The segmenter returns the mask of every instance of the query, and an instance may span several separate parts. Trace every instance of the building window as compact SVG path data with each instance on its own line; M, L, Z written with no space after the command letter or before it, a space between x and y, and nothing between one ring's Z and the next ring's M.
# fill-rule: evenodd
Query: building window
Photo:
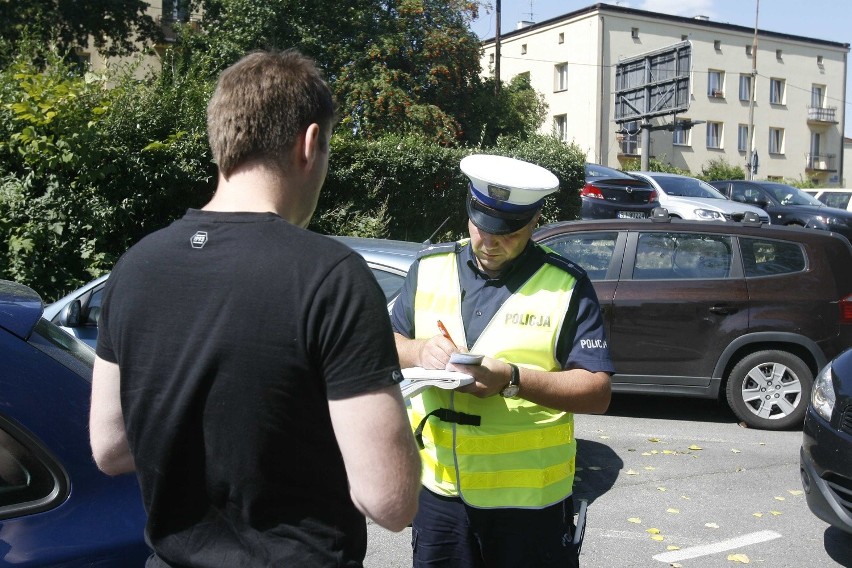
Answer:
M784 154L784 128L771 128L769 130L769 146L768 150L770 154Z
M748 152L748 126L743 124L738 124L738 140L737 145L738 151L743 152Z
M824 99L825 85L812 85L811 106L816 108L820 108L824 107Z
M739 101L749 101L751 97L752 89L752 76L745 74L740 74L739 83Z
M820 67L822 67L824 63L824 59L822 55L818 55L817 58L817 65Z
M559 44L563 44L564 42L564 33L562 32L558 34L558 42Z
M639 39L639 28L637 27L632 27L631 30L631 37L634 39Z
M493 53L489 54L489 62L490 64L494 64L495 60L495 55L496 54Z
M690 121L687 119L675 119L672 144L674 145L689 146L690 144L690 134L691 130L688 128L683 128L683 124Z
M557 64L554 69L555 73L555 77L554 90L556 92L563 91L567 89L567 79L568 63L563 63L561 64Z
M706 144L707 148L716 149L721 149L722 135L722 123L718 122L707 122L706 131L707 134L706 139Z
M640 155L640 148L639 144L640 132L639 123L636 121L631 121L623 124L623 134L619 135L620 153L626 155Z
M565 114L554 116L553 129L554 127L554 134L558 140L563 142L567 142L567 115Z
M785 79L770 78L770 103L775 104L784 104L785 88Z
M721 51L721 41L719 40L714 40L714 49L717 51Z
M522 44L521 47L521 54L523 55L527 54L527 44Z
M777 49L776 52L776 59L780 61L782 60L782 57L783 53L781 49Z
M752 45L746 45L745 48L745 53L748 57L752 57L753 52L752 49L753 49Z
M708 70L708 82L707 93L709 97L716 97L720 98L723 97L724 77L724 72L716 70Z

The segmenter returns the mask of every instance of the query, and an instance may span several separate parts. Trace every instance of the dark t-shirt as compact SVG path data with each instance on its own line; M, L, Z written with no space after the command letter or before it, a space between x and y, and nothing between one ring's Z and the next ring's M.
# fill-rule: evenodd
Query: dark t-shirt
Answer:
M142 240L122 257L109 278L104 297L97 355L120 365L122 410L149 520L145 534L156 553L149 566L360 566L366 551L366 522L351 502L343 460L330 423L328 400L342 399L395 384L401 379L383 294L362 258L340 242L297 228L271 213L221 213L190 210L184 218Z

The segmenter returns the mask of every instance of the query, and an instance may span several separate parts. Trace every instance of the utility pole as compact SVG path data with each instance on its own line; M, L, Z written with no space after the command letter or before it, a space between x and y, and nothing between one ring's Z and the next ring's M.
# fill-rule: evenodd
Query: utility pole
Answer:
M501 0L496 0L496 20L495 43L495 95L499 95L501 87L500 69L501 49Z
M756 162L755 158L754 137L754 113L757 73L758 24L759 0L756 0L755 21L754 32L752 46L752 62L751 81L749 97L749 115L747 137L748 158L747 163L747 179L751 180L754 178Z

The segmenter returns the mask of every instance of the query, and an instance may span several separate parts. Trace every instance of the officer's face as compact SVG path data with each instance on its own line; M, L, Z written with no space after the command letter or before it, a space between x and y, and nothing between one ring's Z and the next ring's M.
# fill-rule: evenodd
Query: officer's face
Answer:
M481 269L490 276L495 277L513 260L519 256L526 246L531 236L541 214L537 214L528 225L513 233L502 235L495 235L482 231L469 220L469 229L472 249Z

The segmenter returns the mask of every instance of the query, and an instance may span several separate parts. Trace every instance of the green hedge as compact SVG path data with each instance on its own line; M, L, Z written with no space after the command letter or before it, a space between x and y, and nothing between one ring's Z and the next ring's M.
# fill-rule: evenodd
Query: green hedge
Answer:
M144 80L133 78L132 69L112 76L78 75L56 60L39 70L24 60L0 71L0 237L6 246L0 249L0 278L15 280L33 287L49 302L109 270L121 254L141 237L170 223L190 207L204 206L215 189L216 171L207 145L205 111L214 81L203 71L165 65L162 73ZM477 149L442 146L417 137L389 136L370 141L356 140L340 132L332 139L330 168L311 229L324 233L382 237L423 242L437 231L433 241L456 239L468 233L464 203L468 182L458 167L461 159L471 153L497 153L531 161L552 170L560 179L561 191L547 199L544 215L546 221L577 218L584 159L583 153L550 137L500 138L495 147Z

